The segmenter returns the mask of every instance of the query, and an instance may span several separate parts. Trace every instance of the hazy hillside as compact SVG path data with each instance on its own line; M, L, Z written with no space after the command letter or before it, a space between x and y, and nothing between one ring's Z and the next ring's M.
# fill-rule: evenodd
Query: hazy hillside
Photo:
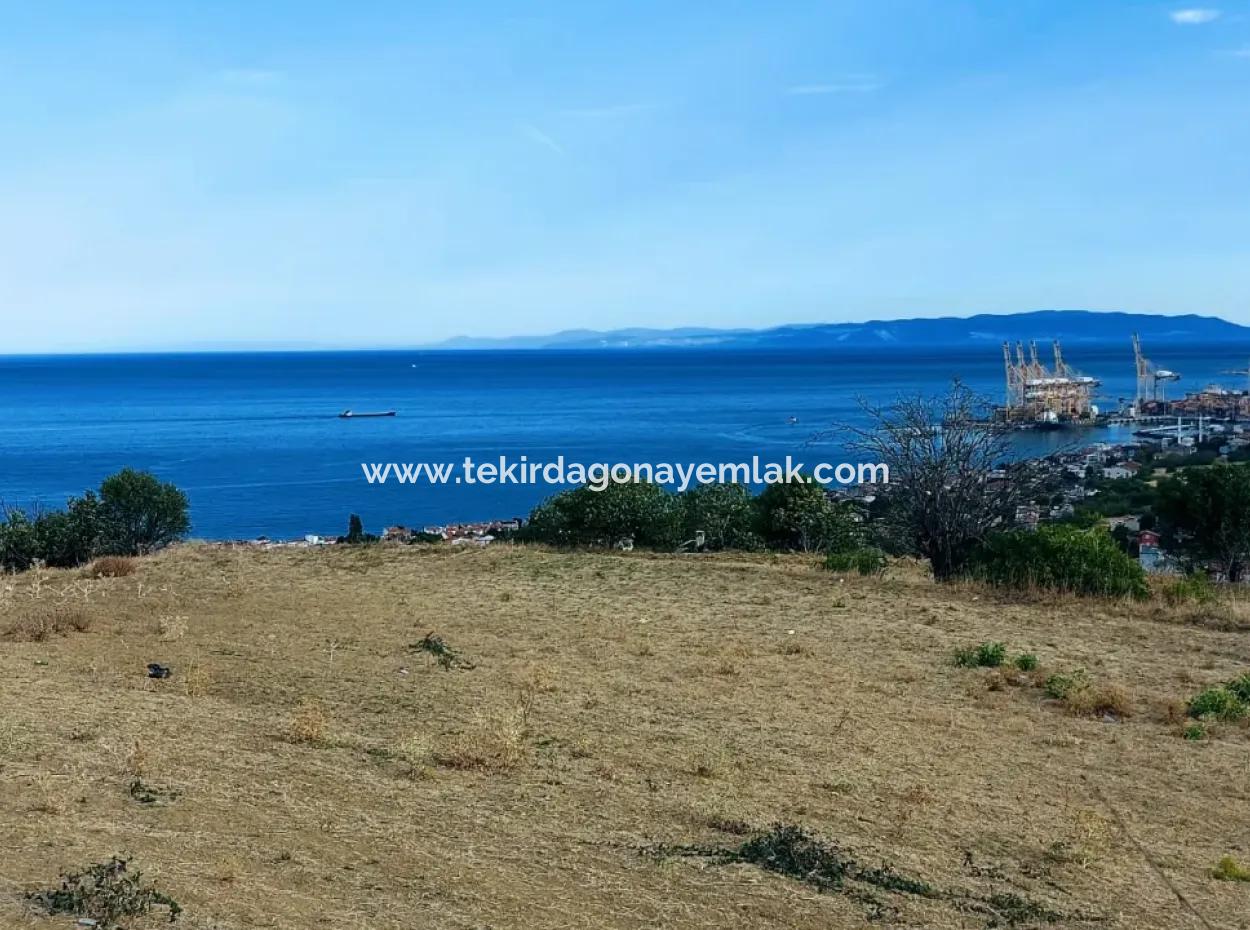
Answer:
M1234 340L1250 342L1250 328L1215 317L1194 315L1164 316L1135 313L1049 310L1014 314L803 325L792 325L760 330L722 330L691 328L667 330L630 329L599 332L578 329L545 336L487 339L460 337L438 345L442 348L480 349L709 348L793 348L961 345L1035 339L1043 341L1057 338L1069 343L1125 342L1130 332L1138 332L1145 340L1198 343Z

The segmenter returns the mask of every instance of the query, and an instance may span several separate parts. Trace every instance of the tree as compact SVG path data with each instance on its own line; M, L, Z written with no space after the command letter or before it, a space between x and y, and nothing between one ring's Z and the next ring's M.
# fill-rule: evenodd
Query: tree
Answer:
M729 549L751 551L763 548L763 540L759 531L759 517L755 500L747 488L737 483L715 483L695 486L680 496L683 518L683 537L690 540L697 532L704 531L707 547L714 550Z
M0 571L24 571L30 568L35 561L41 557L38 536L34 523L25 511L18 509L7 510L4 521L0 525Z
M352 513L349 517L349 527L344 541L349 544L358 544L363 542L365 536L362 521L358 514Z
M826 552L853 548L858 541L855 525L845 507L830 500L823 486L808 476L800 476L796 481L772 483L761 494L758 500L763 530L769 544L781 548Z
M612 482L600 491L587 486L561 492L538 506L531 514L522 538L557 545L589 545L612 546L625 539L630 539L639 546L658 549L673 549L680 542L681 512L676 498L659 485L646 482Z
M43 558L50 567L74 567L90 561L100 549L102 533L100 503L96 493L88 491L81 497L68 499L65 510L44 512L37 515L34 524Z
M99 513L103 554L120 555L141 555L157 550L183 537L189 530L188 500L185 494L172 484L159 481L154 475L127 468L103 480L100 488Z
M843 428L851 435L850 449L873 463L888 463L891 478L883 493L889 502L878 525L891 551L906 551L927 559L937 580L947 580L960 574L981 542L994 532L1012 526L1018 505L1032 501L1043 477L1037 467L1025 462L1012 462L1007 426L989 420L989 405L957 381L945 395L935 398L919 394L901 398L888 407L862 405L870 424Z
M1168 548L1180 553L1192 566L1211 567L1221 570L1230 582L1240 581L1250 561L1250 464L1218 464L1207 467L1186 469L1159 484L1157 515Z

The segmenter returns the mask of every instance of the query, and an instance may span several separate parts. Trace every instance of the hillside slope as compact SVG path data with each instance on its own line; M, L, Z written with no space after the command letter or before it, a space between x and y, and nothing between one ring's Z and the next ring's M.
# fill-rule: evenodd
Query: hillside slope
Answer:
M962 927L1058 925L1145 928L1247 927L1250 885L1212 880L1210 870L1226 853L1250 860L1248 731L1234 727L1197 744L1180 738L1175 702L1245 669L1250 630L1180 624L1164 610L1093 603L1017 604L972 591L941 589L906 567L882 579L834 578L805 558L680 558L496 548L245 551L188 546L142 562L133 576L88 581L77 572L19 576L0 585L0 632L57 609L89 628L35 641L0 640L0 926L69 926L32 915L20 895L55 884L59 872L123 853L185 908L179 926L194 928L759 928ZM1122 686L1132 717L1078 717L1011 676L953 667L952 651L988 639L1036 653L1049 670L1087 669L1093 679ZM695 853L738 848L750 833L779 821L798 825L856 858L859 875L825 894L797 879ZM410 647L435 630L467 666L446 669ZM927 883L922 895L879 877L898 873ZM146 678L149 661L171 667L169 680Z

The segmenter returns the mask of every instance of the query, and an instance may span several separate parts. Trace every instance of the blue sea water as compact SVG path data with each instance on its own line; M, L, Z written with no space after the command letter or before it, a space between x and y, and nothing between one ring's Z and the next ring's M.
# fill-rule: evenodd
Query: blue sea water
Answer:
M882 403L903 392L941 392L954 376L996 400L1003 393L1001 357L994 346L974 348L789 351L617 351L375 352L28 357L0 357L0 501L11 506L57 506L125 465L152 471L186 490L192 503L193 535L204 538L288 537L344 531L349 512L360 513L368 529L522 515L554 489L527 485L369 485L361 474L361 462L444 462L527 456L530 461L682 462L767 460L842 461L838 434L813 444L813 434L860 418L858 398ZM1246 379L1221 372L1246 366L1250 345L1152 347L1157 363L1184 373L1180 388L1194 389L1214 380L1242 388ZM1108 410L1134 394L1133 360L1127 344L1068 350L1070 364L1105 381L1100 404ZM1021 433L1020 451L1033 454L1073 441L1071 433ZM399 411L395 418L342 420L336 415L343 409ZM1128 434L1089 431L1090 441Z

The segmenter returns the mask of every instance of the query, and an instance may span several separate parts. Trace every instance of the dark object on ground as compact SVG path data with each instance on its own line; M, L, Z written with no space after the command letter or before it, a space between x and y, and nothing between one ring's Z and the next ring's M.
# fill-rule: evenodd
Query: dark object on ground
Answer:
M656 854L704 857L720 864L747 863L813 886L823 892L845 894L865 905L871 919L898 919L898 909L876 893L919 897L947 902L959 912L980 914L988 927L1064 922L1095 922L1102 918L1078 913L1062 914L1041 903L1010 893L977 894L963 889L941 889L921 879L898 872L887 863L878 867L866 866L857 861L850 850L815 837L800 826L778 823L765 832L758 832L736 847L692 846L664 846L653 849Z
M425 652L431 655L444 670L458 669L469 670L474 668L475 664L465 659L456 651L446 644L444 640L433 632L429 632L421 641L409 647L415 651Z
M147 665L147 677L154 679L165 679L171 677L172 673L171 669L157 663L151 663Z
M58 888L28 894L27 899L42 909L50 916L65 914L89 918L103 930L118 927L123 919L150 913L153 907L167 908L170 923L175 921L182 909L175 900L149 885L143 885L140 871L128 871L130 860L114 856L106 862L95 864L77 873L65 873Z

